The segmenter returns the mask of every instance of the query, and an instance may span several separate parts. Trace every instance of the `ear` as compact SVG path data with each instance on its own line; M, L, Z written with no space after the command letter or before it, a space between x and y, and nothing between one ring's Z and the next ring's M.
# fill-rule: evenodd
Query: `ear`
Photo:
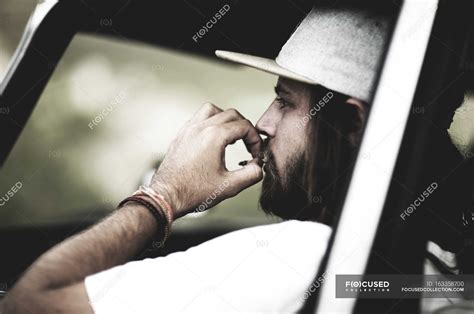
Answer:
M346 104L353 106L355 106L357 110L361 112L365 112L367 106L363 101L353 98L349 98L348 100L347 98Z
M356 139L361 135L360 133L364 127L368 109L368 105L364 102L355 98L348 98L345 103L348 105L349 112L348 117L348 125L351 126L348 131L349 131L349 135L353 140L358 141Z

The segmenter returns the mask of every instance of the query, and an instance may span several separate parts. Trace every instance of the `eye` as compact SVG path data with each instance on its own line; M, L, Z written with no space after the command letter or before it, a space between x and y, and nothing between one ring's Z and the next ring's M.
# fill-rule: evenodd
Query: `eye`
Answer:
M290 103L283 98L279 96L278 97L277 95L276 100L279 104L280 105L280 109L282 109L288 106L290 106Z

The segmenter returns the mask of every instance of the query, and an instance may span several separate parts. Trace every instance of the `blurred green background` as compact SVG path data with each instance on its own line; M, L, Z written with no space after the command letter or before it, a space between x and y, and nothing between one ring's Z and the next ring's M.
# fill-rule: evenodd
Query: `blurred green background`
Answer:
M0 195L4 195L18 181L24 185L0 210L0 227L47 224L69 221L92 220L114 209L117 203L132 192L150 175L153 168L164 154L168 145L178 130L201 104L210 101L224 108L234 107L255 123L274 96L272 90L277 77L243 67L232 67L213 60L136 42L82 34L76 36L63 57L14 149L1 171ZM276 220L264 216L257 205L260 184L202 214L189 216L178 221L177 228L203 227L214 224L228 224L246 226L271 222ZM0 5L0 73L4 73L29 17L35 5L35 0L1 0ZM474 134L474 124L469 122L474 116L474 102L471 94L459 110L449 131L461 153L467 154ZM249 158L242 143L238 143L229 149L226 159L229 168L236 169L238 162ZM104 108L107 115L93 121Z
M80 34L74 38L47 86L24 131L1 171L0 195L4 194L18 181L24 185L0 210L0 226L45 224L92 219L114 209L117 203L132 192L151 175L153 168L166 152L167 147L179 129L202 104L209 101L223 108L234 107L255 123L274 97L273 92L276 77L243 67L232 67L216 61L137 42ZM177 228L205 227L210 224L252 225L276 221L266 217L257 207L259 184L226 201L203 214L192 215L178 221ZM34 6L34 1L7 1L0 2L0 71L5 70ZM242 142L238 142L227 150L226 162L230 170L238 169L238 161L250 159Z

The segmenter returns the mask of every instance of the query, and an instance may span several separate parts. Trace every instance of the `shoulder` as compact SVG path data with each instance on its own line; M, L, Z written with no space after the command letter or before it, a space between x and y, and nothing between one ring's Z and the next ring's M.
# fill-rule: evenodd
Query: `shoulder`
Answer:
M321 234L330 234L331 228L324 224L316 222L308 221L291 220L287 220L282 222L264 225L255 226L242 229L227 234L228 237L233 234L238 235L236 234L247 232L251 232L257 234L265 234L278 232L279 233L286 233L290 232L297 235L301 233L305 233L307 232Z
M322 256L324 255L331 232L331 228L326 225L320 223L305 221L290 220L283 222L240 229L215 238L184 251L170 254L164 259L179 261L184 264L198 265L201 272L207 269L216 277L220 273L224 276L233 269L243 270L248 266L249 273L253 273L252 269L264 268L263 272L279 271L281 267L291 268L298 273L314 272Z
M213 270L208 272L207 276L214 277L219 284L219 291L233 304L238 304L238 309L242 311L294 312L304 303L303 296L315 277L321 260L324 255L331 232L331 228L320 223L291 220L279 223L247 228L235 231L206 242L187 251L193 261L197 261L212 256Z
M267 311L267 312L296 311L302 304L304 294L314 279L321 259L324 254L331 231L329 227L319 223L291 220L279 223L246 228L231 232L184 251L170 254L164 257L132 262L86 278L86 287L91 303L96 311L100 308L107 309L119 300L121 309L129 307L135 308L138 312L148 313L153 307L150 303L158 294L168 296L160 301L160 308L164 311L186 311L197 312L212 308L216 310L229 311L237 309L244 312Z
M278 247L286 247L284 246L294 247L296 243L310 243L315 244L320 243L324 244L324 249L331 233L331 227L320 223L308 221L289 220L283 222L257 226L240 229L223 235L208 241L196 247L190 249L190 250L201 247L209 248L223 246L236 245L239 247L249 245L259 247L269 246L276 243ZM300 244L299 248L305 247Z

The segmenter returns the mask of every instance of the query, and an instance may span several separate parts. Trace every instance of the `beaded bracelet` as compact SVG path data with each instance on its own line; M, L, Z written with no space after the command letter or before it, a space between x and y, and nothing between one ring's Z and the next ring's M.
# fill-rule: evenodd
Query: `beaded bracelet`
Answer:
M154 217L157 223L158 230L164 234L160 235L163 240L162 242L166 241L169 235L170 231L170 225L167 218L167 215L164 213L167 211L160 207L155 205L153 201L146 199L146 196L131 196L126 198L119 203L118 208L122 207L128 202L134 202L138 203L142 205L149 210ZM164 225L164 229L162 228Z
M136 192L131 195L136 196L147 196L153 200L157 206L161 207L164 211L167 219L170 226L174 220L173 210L169 204L162 195L153 190L152 188L143 185L139 187L139 188Z

